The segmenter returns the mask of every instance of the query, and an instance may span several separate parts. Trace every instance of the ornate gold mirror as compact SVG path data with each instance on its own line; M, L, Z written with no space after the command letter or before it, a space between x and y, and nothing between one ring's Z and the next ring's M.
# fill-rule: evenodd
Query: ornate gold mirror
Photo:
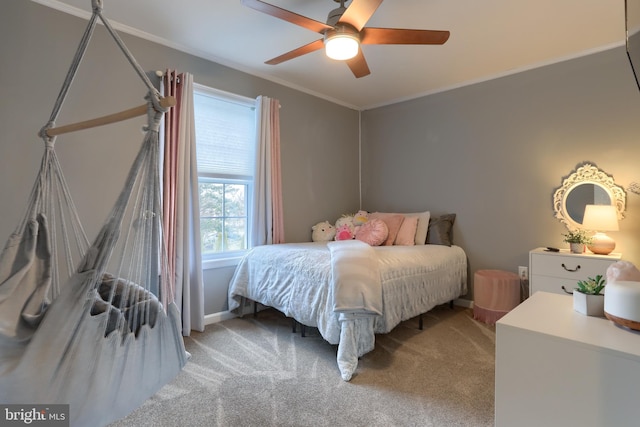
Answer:
M585 163L564 179L561 186L555 190L553 198L553 207L556 217L571 230L579 229L582 224L585 206L589 204L610 204L615 206L618 213L619 220L624 217L626 198L624 190L614 182L613 177L600 170L594 165Z

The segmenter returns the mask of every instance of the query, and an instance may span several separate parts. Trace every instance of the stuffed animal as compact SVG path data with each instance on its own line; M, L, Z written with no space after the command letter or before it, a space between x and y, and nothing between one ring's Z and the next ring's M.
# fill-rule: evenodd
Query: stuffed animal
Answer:
M328 242L334 239L336 232L336 228L327 221L324 221L312 226L312 242Z
M346 215L342 215L336 222L335 225L336 229L344 225L346 225L352 230L353 230L354 222L354 216L345 214Z
M344 214L336 221L335 225L336 231L336 235L335 240L346 240L354 238L355 232L353 221L353 215Z
M353 217L353 225L356 226L360 226L367 222L368 220L368 214L366 211L360 210Z
M336 232L335 239L336 241L345 240L350 240L354 239L355 236L353 230L354 226L349 226L349 224L344 223L341 225L336 227Z
M352 221L354 226L352 231L354 236L354 239L357 239L357 234L360 228L369 221L368 215L367 211L360 210L355 214L353 216L353 221Z

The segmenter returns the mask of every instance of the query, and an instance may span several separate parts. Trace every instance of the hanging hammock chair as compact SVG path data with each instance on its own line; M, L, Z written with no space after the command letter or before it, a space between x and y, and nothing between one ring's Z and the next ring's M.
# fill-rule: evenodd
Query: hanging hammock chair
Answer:
M163 242L159 178L159 144L158 131L163 114L174 100L161 97L102 13L102 0L92 0L93 11L48 123L39 133L45 143L45 152L23 219L7 242L0 258L0 401L4 404L69 404L70 425L75 426L102 426L127 415L177 375L186 363L178 310L173 301ZM148 124L140 150L129 172L124 187L96 239L90 244L82 228L54 149L56 135L124 119L147 113ZM146 105L112 115L58 128L53 126L89 42L98 18L100 19L147 87Z

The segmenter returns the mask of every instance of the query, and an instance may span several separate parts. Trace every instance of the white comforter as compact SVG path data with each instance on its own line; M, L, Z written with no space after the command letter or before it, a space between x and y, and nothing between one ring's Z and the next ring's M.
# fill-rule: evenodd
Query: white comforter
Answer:
M357 312L341 313L334 311L334 289L340 285L332 282L332 256L327 243L293 243L260 246L251 250L239 264L229 286L229 310L238 311L244 297L274 308L305 325L317 328L324 339L332 344L338 344L337 362L343 379L349 381L357 367L357 358L374 349L376 333L387 333L402 321L407 320L458 297L467 291L467 268L466 255L460 247L433 245L372 247L377 259L380 282L383 313L379 315L371 312Z

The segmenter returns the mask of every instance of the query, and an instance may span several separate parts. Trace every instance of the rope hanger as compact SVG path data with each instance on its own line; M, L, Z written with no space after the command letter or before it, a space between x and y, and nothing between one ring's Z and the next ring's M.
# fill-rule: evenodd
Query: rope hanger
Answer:
M176 99L172 96L162 97L113 28L110 23L102 14L102 0L92 0L92 15L86 28L55 104L49 120L45 126L39 131L39 136L48 141L58 135L100 126L126 120L146 114L151 115L155 112L164 113L167 109L176 105ZM96 25L98 17L149 90L148 103L112 114L59 127L55 127L55 122L79 67Z
M69 405L69 426L104 426L130 413L174 378L186 364L187 357L181 332L180 311L175 302L171 284L176 278L170 275L162 225L161 187L159 174L161 149L159 130L166 108L176 100L162 97L102 14L102 0L92 0L93 11L56 100L49 120L39 133L45 145L40 167L31 191L23 217L0 254L0 402L19 405L44 403ZM56 135L128 119L146 113L147 117L142 143L125 177L121 190L92 242L86 236L55 150ZM144 105L99 118L56 128L55 123L99 18L147 87ZM99 166L118 182L123 174L113 163L105 161ZM83 166L91 166L90 159L79 159Z

